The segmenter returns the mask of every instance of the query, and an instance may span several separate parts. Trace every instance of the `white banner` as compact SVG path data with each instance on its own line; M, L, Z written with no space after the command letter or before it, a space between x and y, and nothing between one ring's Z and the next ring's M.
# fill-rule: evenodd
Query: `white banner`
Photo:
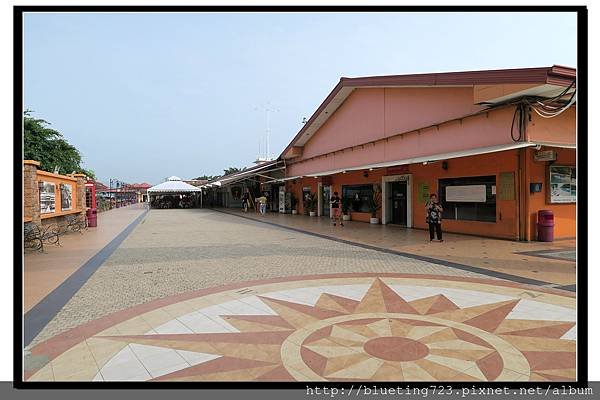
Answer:
M486 185L464 185L460 186L446 186L446 202L486 202Z

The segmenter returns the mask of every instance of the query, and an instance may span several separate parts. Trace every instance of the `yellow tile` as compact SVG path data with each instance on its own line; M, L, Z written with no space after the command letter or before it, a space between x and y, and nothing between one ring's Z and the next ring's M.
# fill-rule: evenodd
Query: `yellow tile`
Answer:
M129 344L126 342L121 342L113 340L105 339L94 337L86 340L88 346L95 360L98 367L101 368L115 355L125 347Z
M139 317L145 322L152 328L156 328L173 319L172 316L162 309L157 309L143 314Z
M52 368L51 363L49 362L28 379L27 381L54 381L54 376Z
M143 319L139 316L135 317L121 323L117 324L115 327L121 335L137 335L144 334L149 331L152 330L152 326L151 326Z
M75 380L79 381L84 380L91 380L97 374L99 370L94 358L85 341L84 341L71 348L51 362L54 375L55 381Z

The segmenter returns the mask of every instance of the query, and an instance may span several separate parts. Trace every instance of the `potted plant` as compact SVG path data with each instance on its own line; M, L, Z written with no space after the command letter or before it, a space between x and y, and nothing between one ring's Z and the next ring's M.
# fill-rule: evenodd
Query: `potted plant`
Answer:
M297 214L297 198L296 198L294 193L292 192L290 195L290 202L292 216Z
M310 193L307 195L306 204L306 208L310 216L312 217L316 216L317 198L316 194Z
M343 196L341 201L342 205L342 211L343 215L342 217L343 221L347 221L351 220L351 216L349 212L350 201L348 198L344 197Z
M379 188L375 187L374 190L373 196L369 199L369 210L371 214L370 223L373 224L378 224L379 222L377 215L378 210L381 208L381 192L377 189Z

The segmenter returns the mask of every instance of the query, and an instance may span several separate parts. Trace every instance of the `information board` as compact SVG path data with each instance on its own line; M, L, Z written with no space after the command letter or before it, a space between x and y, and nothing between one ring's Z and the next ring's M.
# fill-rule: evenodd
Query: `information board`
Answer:
M426 204L429 199L429 194L430 196L429 189L429 184L425 182L423 182L418 184L418 201L421 203Z
M515 200L515 181L513 172L501 172L499 178L499 185L498 192L499 190L498 196L499 200Z
M459 186L446 186L446 196L445 200L448 202L486 202L486 185L463 185Z
M552 165L549 172L550 178L550 203L572 203L576 202L576 168L569 166L556 166Z

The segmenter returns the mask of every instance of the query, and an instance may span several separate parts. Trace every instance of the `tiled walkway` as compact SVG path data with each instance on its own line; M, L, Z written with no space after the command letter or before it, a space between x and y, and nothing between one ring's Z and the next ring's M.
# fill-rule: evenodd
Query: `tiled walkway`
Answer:
M194 380L215 381L400 380L457 381L575 380L575 293L501 280L440 264L343 243L207 210L151 210L123 243L90 278L34 340L25 359L25 378L34 381Z
M61 237L61 247L50 245L44 247L45 252L29 252L24 255L24 310L28 311L63 282L74 272L120 233L144 211L143 205L137 204L130 206L111 210L98 214L98 228L88 228L83 234L73 233Z
M497 272L546 282L559 286L576 284L575 239L561 240L552 243L534 242L517 242L448 233L444 233L444 243L435 242L429 243L427 230L409 229L391 225L371 225L367 223L347 221L344 227L334 227L328 218L274 213L268 213L264 216L251 212L245 213L237 209L219 209L219 211L257 220L362 244L458 263ZM546 253L549 257L543 257Z
M50 361L30 376L30 380L120 381L125 380L188 381L341 381L348 380L401 381L566 381L575 379L575 298L559 291L541 290L500 281L471 278L392 274L337 274L235 284L216 290L203 290L144 304L86 324L37 346L32 351L33 357L45 357Z

